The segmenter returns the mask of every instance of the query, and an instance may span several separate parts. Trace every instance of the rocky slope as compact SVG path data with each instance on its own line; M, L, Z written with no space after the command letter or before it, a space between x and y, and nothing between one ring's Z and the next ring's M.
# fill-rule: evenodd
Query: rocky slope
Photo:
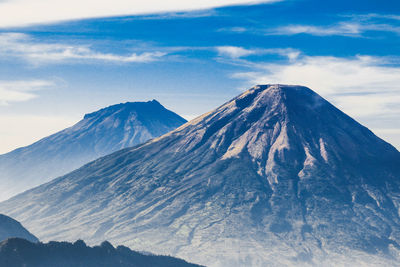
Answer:
M38 239L27 230L17 221L9 217L2 214L0 214L0 242L9 238L17 237L19 238L23 238L32 242L38 242Z
M164 108L157 100L146 102L130 102L111 106L84 116L83 120L71 127L43 139L29 146L17 149L9 153L0 156L0 200L4 200L16 194L48 181L73 170L92 160L121 149L142 143L152 138L160 136L178 127L186 122L183 118Z
M251 89L216 109L184 125L168 134L136 147L122 150L92 162L75 171L0 204L0 211L13 216L28 226L43 240L75 240L79 238L95 243L105 239L134 248L174 255L210 266L339 266L377 266L398 264L400 237L400 152L312 91L301 86L263 85Z
M0 243L0 266L25 267L108 267L202 267L198 265L188 263L182 260L166 256L144 255L140 253L133 251L126 247L121 246L114 248L110 243L105 241L99 246L89 247L81 240L72 243L64 242L34 243L28 241L24 239L12 238Z

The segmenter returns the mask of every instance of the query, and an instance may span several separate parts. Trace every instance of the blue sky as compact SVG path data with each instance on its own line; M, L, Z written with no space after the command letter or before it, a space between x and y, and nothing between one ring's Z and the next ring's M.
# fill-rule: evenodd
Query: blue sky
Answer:
M256 1L237 0L207 1L148 0L146 4L135 1L117 0L113 1L41 0L0 1L0 153L4 153L74 124L86 113L115 103L156 99L168 108L189 119L215 108L255 84L264 83L302 84L310 87L399 149L400 138L400 3L396 1L330 1L308 0Z

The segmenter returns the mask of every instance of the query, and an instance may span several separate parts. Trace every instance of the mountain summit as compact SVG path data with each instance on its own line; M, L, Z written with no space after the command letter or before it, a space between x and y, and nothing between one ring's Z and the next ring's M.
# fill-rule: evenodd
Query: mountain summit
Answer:
M92 160L124 148L142 143L152 138L160 136L182 125L186 120L165 108L155 100L145 102L130 102L114 105L86 115L83 119L73 126L50 136L42 139L35 143L26 147L20 148L6 154L0 155L0 200L4 200L9 197L50 180L73 170Z
M306 87L281 85L260 85L249 90L216 109L193 120L165 135L138 146L120 151L94 161L71 173L0 204L0 211L13 216L28 226L43 240L58 239L74 240L80 238L95 243L105 239L134 248L175 255L209 266L282 266L289 265L348 266L392 264L399 260L400 244L400 152Z

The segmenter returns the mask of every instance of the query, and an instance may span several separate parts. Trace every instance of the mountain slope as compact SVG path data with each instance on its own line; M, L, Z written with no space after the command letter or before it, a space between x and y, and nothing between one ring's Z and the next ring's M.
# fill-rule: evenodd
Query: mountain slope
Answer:
M86 114L82 120L73 126L43 139L29 146L17 149L9 153L0 155L0 187L1 193L0 200L4 200L9 197L50 180L73 170L92 160L121 149L142 143L152 138L160 136L178 127L186 122L183 118L164 108L157 100L145 102L130 102L111 106L92 113Z
M17 221L7 216L0 214L0 242L9 238L17 237L19 238L23 238L32 242L38 242L38 239L34 236L27 230Z
M61 267L111 267L109 266L118 267L200 267L199 265L191 264L179 259L165 256L144 255L122 246L115 248L108 242L104 242L99 246L89 247L81 240L74 243L62 242L50 242L46 244L40 243L32 243L26 240L17 238L13 238L0 243L0 266L27 267L52 267L56 266Z
M213 111L189 122L172 132L136 147L122 150L97 160L71 173L0 204L0 210L17 218L37 233L41 239L74 240L81 238L90 242L98 242L105 239L134 248L175 255L209 266L275 266L312 264L330 266L349 264L353 266L363 264L379 266L386 262L390 264L399 259L400 229L400 152L307 88L298 86L262 85L251 89Z

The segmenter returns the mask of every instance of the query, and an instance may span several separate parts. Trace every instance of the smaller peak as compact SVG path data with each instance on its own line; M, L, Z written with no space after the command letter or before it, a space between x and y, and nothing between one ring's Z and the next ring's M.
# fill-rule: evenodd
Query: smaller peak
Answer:
M156 105L161 105L160 102L155 99L152 100L147 102L147 103L158 104Z
M111 105L93 112L85 114L83 119L87 119L95 117L103 114L109 112L114 112L123 109L140 110L144 108L149 108L151 107L156 108L154 107L159 108L163 107L157 100L153 99L154 100L146 101L128 102Z
M80 239L76 241L73 243L73 245L81 248L86 247L87 247L86 243L82 240Z
M100 245L100 247L108 250L113 250L115 249L112 244L108 241L103 241Z

